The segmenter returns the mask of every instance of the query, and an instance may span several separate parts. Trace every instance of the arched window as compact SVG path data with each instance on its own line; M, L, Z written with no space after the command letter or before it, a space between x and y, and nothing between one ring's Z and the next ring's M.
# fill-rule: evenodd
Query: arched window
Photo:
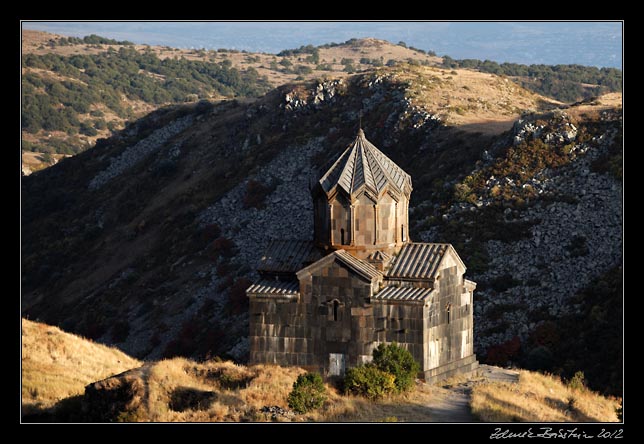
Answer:
M339 315L338 317L340 303L339 302L338 300L334 300L333 303L333 319L334 321L338 321Z
M447 323L450 324L451 320L451 303L447 303L446 307L447 319Z
M345 245L345 232L344 228L341 228L341 244L344 245Z
M402 242L406 242L405 231L404 225L401 225L401 238Z

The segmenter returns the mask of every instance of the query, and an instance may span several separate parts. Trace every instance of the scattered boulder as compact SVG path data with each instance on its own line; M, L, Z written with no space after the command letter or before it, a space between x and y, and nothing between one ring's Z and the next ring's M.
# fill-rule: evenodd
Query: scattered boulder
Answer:
M141 404L146 394L146 388L142 376L148 367L144 366L92 383L85 387L85 395L82 399L82 410L84 419L89 422L105 422L126 421L130 418L134 419L136 410Z
M272 420L276 420L280 417L291 417L295 415L293 411L277 406L265 406L260 409L261 414L262 413L270 416Z

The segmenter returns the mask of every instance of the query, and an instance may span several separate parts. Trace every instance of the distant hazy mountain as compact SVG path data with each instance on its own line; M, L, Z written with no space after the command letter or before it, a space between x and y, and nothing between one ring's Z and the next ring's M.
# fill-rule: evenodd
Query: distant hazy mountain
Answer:
M622 67L622 26L620 22L414 22L257 22L246 23L226 22L131 22L127 23L93 22L25 22L23 28L47 31L67 35L82 36L94 33L113 38L141 43L187 48L217 49L221 47L260 52L276 53L284 49L310 44L317 45L332 42L341 42L351 38L373 37L394 42L403 41L412 46L457 58L472 58L528 64L577 64L602 67Z

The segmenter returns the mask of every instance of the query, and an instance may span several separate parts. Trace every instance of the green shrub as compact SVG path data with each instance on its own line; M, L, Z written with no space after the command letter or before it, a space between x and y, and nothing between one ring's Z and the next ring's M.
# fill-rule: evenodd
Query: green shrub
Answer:
M574 390L582 390L586 388L586 384L585 377L584 373L581 371L577 371L569 381L567 385L568 385L568 387Z
M97 132L95 128L89 124L85 122L81 122L79 132L82 134L89 136L93 136L97 135Z
M419 365L414 359L412 354L406 349L395 343L386 345L381 343L373 352L373 363L377 368L394 376L394 382L396 391L400 393L411 390L414 385L414 380L420 369Z
M388 423L393 422L398 422L398 417L394 416L390 416L382 418L380 422L384 422Z
M292 390L287 397L289 407L298 413L305 413L320 408L326 400L326 389L320 375L314 372L310 372L299 376L294 384Z
M551 369L554 364L554 358L552 352L549 347L543 346L539 346L529 351L524 364L527 369L532 370L546 370Z
M381 370L371 363L366 365L360 366L348 369L345 375L344 382L344 393L362 396L372 400L381 398L396 391L395 378L391 373Z

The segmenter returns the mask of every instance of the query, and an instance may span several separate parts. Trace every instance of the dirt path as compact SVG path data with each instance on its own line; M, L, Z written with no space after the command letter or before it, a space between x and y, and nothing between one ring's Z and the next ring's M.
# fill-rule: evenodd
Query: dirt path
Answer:
M469 392L458 386L447 388L418 382L414 391L408 398L397 401L374 404L370 405L369 421L389 421L394 420L398 422L475 422L469 407Z
M518 382L518 372L482 364L479 368L479 375L468 379L460 378L446 381L443 385L429 385L422 383L418 384L413 398L398 404L382 406L381 414L385 417L394 417L401 422L432 422L459 423L478 422L472 414L469 406L472 388L477 382L489 381Z
M442 388L445 394L441 394L433 399L428 406L429 410L428 422L478 422L471 413L469 404L470 398L471 388L459 385L448 389Z
M501 382L510 382L514 383L518 382L519 374L518 372L510 369L505 369L498 367L486 365L479 365L479 372L481 376L488 380L492 381Z

